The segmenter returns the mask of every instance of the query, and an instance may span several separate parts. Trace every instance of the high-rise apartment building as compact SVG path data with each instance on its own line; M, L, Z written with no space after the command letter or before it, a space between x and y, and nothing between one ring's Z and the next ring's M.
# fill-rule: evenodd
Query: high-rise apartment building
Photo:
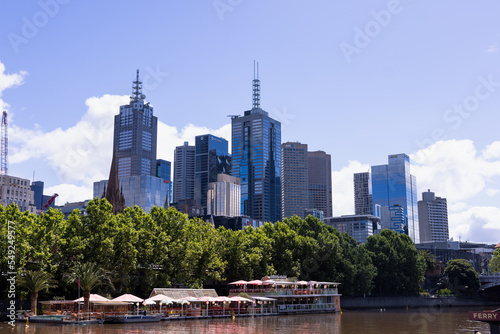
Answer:
M116 194L108 198L117 198L113 211L118 212L123 209L123 198L125 202L124 207L137 205L147 212L154 206L165 206L169 188L162 178L156 177L157 124L157 118L153 114L153 108L149 103L144 101L146 97L142 92L142 83L139 79L139 70L133 85L133 91L129 104L120 106L119 114L115 116L114 125L113 160L109 179L94 183L94 197L100 197L111 193Z
M244 116L232 116L232 147L233 175L240 178L241 186L241 213L254 219L271 222L281 221L281 123L268 115L260 106L260 82L258 75L254 74L253 87L253 105L252 109L244 112Z
M217 175L222 174L231 175L231 158L228 149L228 141L223 138L218 137L208 134L195 137L195 173L194 198L199 205L200 203L205 215L207 212L207 195L209 183L217 181Z
M176 147L174 154L174 179L173 202L178 202L182 200L194 200L195 198L194 186L195 182L195 146L189 146L189 142L184 142L184 145Z
M410 172L410 159L408 155L404 154L397 154L388 156L388 165L371 166L372 190L373 206L380 205L382 210L381 220L382 228L401 229L399 224L397 228L391 225L391 214L386 213L394 212L395 208L389 209L392 207L401 207L404 217L404 225L402 228L405 232L415 243L419 243L420 238L417 199L417 193L416 178Z
M282 218L288 218L295 215L305 219L306 210L309 209L308 180L308 163L307 144L303 144L298 142L288 142L282 144L282 193L281 197L282 205Z
M138 175L149 175L156 176L156 158L157 136L157 117L153 116L153 107L144 101L145 96L142 92L142 83L139 79L139 72L138 70L136 79L133 83L133 94L128 105L120 106L120 110L119 114L115 116L114 125L114 138L113 147L117 154L118 174L119 178Z
M370 172L364 172L362 173L354 173L354 195L355 211L355 215L373 215L374 211L373 204Z
M422 192L422 201L418 201L418 211L420 226L420 242L445 242L449 240L448 214L446 198L436 197L434 192L430 192L430 188L427 192Z
M315 151L313 152L307 152L308 164L308 180L309 208L313 209L322 210L324 217L332 217L333 214L332 201L331 156L322 151Z
M210 182L209 184L207 196L207 215L233 217L241 216L241 187L239 178L224 174L218 174L216 182Z

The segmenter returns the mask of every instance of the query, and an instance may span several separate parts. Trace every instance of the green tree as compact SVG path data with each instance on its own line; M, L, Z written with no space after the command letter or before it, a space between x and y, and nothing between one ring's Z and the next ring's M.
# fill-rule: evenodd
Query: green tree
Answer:
M418 293L420 285L423 280L425 268L424 260L419 255L411 239L407 235L398 233L389 229L385 229L379 234L368 237L365 247L370 253L374 265L377 269L377 275L374 280L376 290L381 294L409 295Z
M478 273L474 269L472 265L467 260L463 259L458 259L454 260L450 260L447 265L445 269L445 274L448 278L449 288L456 293L467 294L472 294L478 291L480 286L480 282Z
M83 311L85 315L88 315L89 305L89 300L91 291L101 286L108 286L114 289L111 279L108 272L96 264L97 263L88 262L86 263L78 263L73 267L72 271L66 274L66 276L70 281L74 283L78 283L81 288L83 292L84 302L84 306Z
M494 251L493 256L489 263L489 267L491 272L500 272L500 248L499 248Z
M19 286L23 287L30 293L31 305L31 310L35 316L37 313L37 305L38 293L45 290L55 287L56 281L53 280L51 275L44 271L32 271L28 270L21 273L18 277L17 282Z

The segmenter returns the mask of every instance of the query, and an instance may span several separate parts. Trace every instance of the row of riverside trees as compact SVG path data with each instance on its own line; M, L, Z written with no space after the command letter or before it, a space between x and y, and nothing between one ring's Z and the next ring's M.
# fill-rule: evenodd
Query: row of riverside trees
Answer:
M109 274L114 290L105 285L102 292L115 295L126 293L147 296L154 287L185 287L200 288L207 285L222 286L239 279L249 280L275 274L307 280L340 282L340 293L349 296L361 296L370 293L380 295L412 295L418 293L429 263L417 250L409 237L390 230L384 230L378 235L369 237L365 244L360 245L349 235L342 233L311 216L304 219L293 217L274 224L266 223L260 228L247 227L243 230L234 231L221 228L215 229L211 224L198 219L191 219L172 208L153 208L148 214L138 207L127 208L122 214L113 215L111 204L104 199L95 199L88 203L85 216L77 209L65 219L59 210L51 209L38 216L26 212L20 213L16 205L0 206L0 253L8 254L8 225L15 226L15 270L22 274L19 279L24 285L23 277L28 271L46 273L49 281L43 289L54 287L44 297L64 297L70 299L78 294L75 279L76 264L92 263ZM3 275L10 271L8 256L1 256L0 269ZM1 298L6 298L8 286L5 279L0 284Z

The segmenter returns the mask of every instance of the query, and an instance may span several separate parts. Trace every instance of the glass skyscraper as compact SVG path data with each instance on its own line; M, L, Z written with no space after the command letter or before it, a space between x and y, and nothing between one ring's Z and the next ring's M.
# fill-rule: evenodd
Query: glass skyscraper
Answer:
M142 83L139 79L139 70L133 85L133 90L129 104L120 106L119 114L114 117L114 136L113 147L117 160L117 171L119 186L118 192L123 193L126 208L137 205L147 212L154 206L168 206L168 197L169 185L163 178L157 177L156 153L157 149L157 117L153 116L153 108L149 103L144 101L146 97L142 92ZM94 197L104 197L104 190L109 184L109 179L94 183Z
M142 93L142 83L139 79L139 70L136 79L133 83L133 94L130 98L130 104L121 106L119 114L115 116L114 125L114 138L113 147L116 153L118 166L118 178L139 175L147 175L156 176L156 159L157 137L157 117L153 116L153 107L144 101L146 96Z
M195 137L195 173L194 196L196 201L203 209L205 215L207 212L207 195L209 183L217 181L217 174L224 174L231 175L231 158L228 149L228 141L223 138L218 137L208 134Z
M364 172L360 173L354 173L354 191L355 215L373 215L374 211L373 205L371 183L371 177L369 172Z
M396 154L388 156L388 165L372 166L371 169L373 206L380 205L382 210L381 220L382 228L389 228L401 231L410 236L414 243L419 243L420 238L418 212L416 177L410 174L410 159L408 155L404 154ZM391 220L395 220L395 211L404 214L404 227L399 224L391 224ZM394 207L402 207L400 209Z
M254 74L253 87L253 105L252 109L244 112L244 116L232 116L232 147L233 175L240 178L241 186L241 210L242 214L258 220L272 222L281 221L281 122L269 117L268 113L260 108L260 80Z
M172 196L173 184L171 177L171 163L172 162L161 159L157 159L156 162L156 177L163 179L168 185L169 189L168 193L168 197L167 201L169 205L172 200Z

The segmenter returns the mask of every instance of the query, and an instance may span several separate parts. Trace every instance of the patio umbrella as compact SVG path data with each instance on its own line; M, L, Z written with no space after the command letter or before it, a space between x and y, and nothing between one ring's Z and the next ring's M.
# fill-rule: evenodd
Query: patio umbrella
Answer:
M89 302L102 301L108 301L110 300L100 295L96 294L90 294L89 301ZM84 296L73 301L74 302L78 303L79 302L83 302L84 300Z
M120 296L113 299L111 300L114 301L118 301L131 303L135 303L139 302L139 303L144 301L144 299L143 299L131 294L124 294Z
M228 283L230 284L239 285L243 284L247 284L248 282L243 280L239 280L234 282Z

